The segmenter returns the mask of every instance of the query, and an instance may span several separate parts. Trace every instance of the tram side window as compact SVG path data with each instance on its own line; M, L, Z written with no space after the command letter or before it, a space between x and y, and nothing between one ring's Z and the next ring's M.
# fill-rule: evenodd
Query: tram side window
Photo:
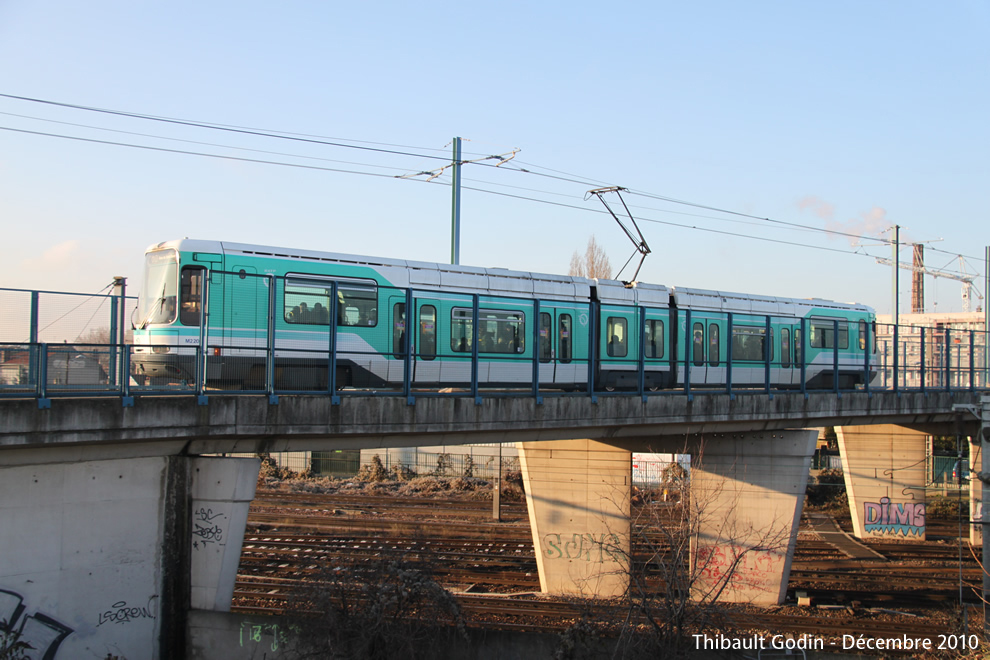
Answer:
M435 359L437 350L437 317L435 305L424 305L420 308L419 321L419 357L424 360L431 360Z
M692 333L693 337L693 362L695 366L703 366L704 362L704 351L705 347L704 330L704 324L700 322L693 324L693 329Z
M330 288L326 283L310 282L286 279L285 283L284 300L284 320L289 324L329 325L329 296Z
M794 328L794 354L795 366L799 367L803 364L804 358L804 352L803 354L804 347L802 341L802 333L800 328Z
M664 355L664 324L662 320L654 320L650 319L646 321L645 330L645 340L644 349L646 358L662 358Z
M180 323L187 326L199 326L201 322L202 298L205 269L198 267L184 267L181 272L180 283Z
M525 349L525 332L524 313L517 311L506 311L481 309L478 316L479 326L478 331L479 353L522 353ZM451 319L451 349L456 352L470 352L473 333L473 310L469 308L453 308Z
M561 314L559 318L558 353L558 358L561 363L570 363L572 359L572 318L570 314Z
M619 317L609 317L606 324L607 354L610 357L626 357L628 352L627 343L627 319Z
M824 320L820 321L812 321L811 326L811 339L810 343L813 348L820 348L831 349L836 347L835 328L834 322L830 320ZM842 320L838 324L838 349L848 349L849 345L849 332L848 323Z
M790 331L786 328L782 328L780 331L781 353L781 366L785 368L791 367L790 338Z
M718 367L720 363L719 326L715 323L709 323L709 364L713 367Z
M469 309L452 309L451 328L451 351L466 353L472 352L473 326L472 317L474 312Z
M550 362L552 355L551 332L552 334L552 318L550 313L540 312L539 339L539 361L545 363Z
M865 321L861 320L858 325L859 331L859 348L862 352L866 350L867 340L868 335L867 332L867 325Z
M406 327L405 318L405 303L395 303L393 306L393 323L392 334L393 352L396 357L402 357L405 353L405 331Z
M351 282L338 282L338 326L377 326L377 285Z
M750 326L733 326L732 331L733 361L765 361L765 336L766 332L764 327Z

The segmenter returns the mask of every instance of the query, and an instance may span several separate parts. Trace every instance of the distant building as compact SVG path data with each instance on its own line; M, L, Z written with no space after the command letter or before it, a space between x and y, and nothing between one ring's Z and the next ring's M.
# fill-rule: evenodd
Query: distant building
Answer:
M924 375L924 386L934 388L945 387L947 383L953 387L968 387L973 376L973 386L982 387L986 381L986 341L984 312L924 313L901 314L899 318L897 363L900 379L898 385L906 387L920 387ZM892 315L877 315L877 341L876 362L881 368L884 386L892 386L894 359Z

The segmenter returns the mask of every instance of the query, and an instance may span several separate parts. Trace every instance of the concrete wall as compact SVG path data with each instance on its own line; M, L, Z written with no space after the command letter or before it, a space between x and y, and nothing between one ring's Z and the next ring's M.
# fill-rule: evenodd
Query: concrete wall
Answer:
M229 610L239 561L248 506L253 498L259 463L257 459L152 457L27 465L0 468L0 625L0 634L19 635L34 648L29 657L41 660L118 657L130 660L182 657L185 648L186 616L192 599L195 607L219 611Z
M110 654L132 659L158 657L163 575L163 543L166 515L164 508L169 458L146 458L0 468L0 606L0 616L9 630L22 630L22 639L38 649L34 658L105 658Z

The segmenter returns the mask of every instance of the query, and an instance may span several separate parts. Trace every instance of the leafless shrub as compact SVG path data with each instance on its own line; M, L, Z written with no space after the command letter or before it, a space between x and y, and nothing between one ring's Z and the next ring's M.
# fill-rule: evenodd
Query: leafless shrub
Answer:
M389 475L379 456L374 455L369 463L361 466L356 477L356 481L369 482L382 482L388 480Z
M322 573L310 593L308 605L309 615L299 617L298 657L334 660L346 658L395 659L399 660L432 657L438 641L460 636L466 640L467 634L457 600L431 576L428 566L410 563L399 557L384 557L372 561L350 560L328 566Z

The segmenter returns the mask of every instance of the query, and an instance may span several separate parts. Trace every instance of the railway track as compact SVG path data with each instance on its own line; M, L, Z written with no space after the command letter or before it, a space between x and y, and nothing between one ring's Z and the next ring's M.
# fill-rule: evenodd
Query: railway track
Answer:
M534 595L540 589L532 540L524 504L503 506L503 518L511 522L492 523L490 501L432 498L300 493L289 494L259 491L250 513L235 591L234 609L246 613L278 613L296 611L305 600L305 591L336 563L343 561L358 565L395 557L424 567L457 596L469 625L532 630L560 630L582 615L586 604ZM959 603L959 547L944 541L953 525L935 526L940 541L925 543L869 542L870 546L889 561L851 560L808 530L800 531L788 591L803 591L817 604L834 606L827 616L814 616L815 608L796 614L749 611L732 625L822 636L900 634L933 638L946 632L944 624L932 624L919 617L908 622L872 620L867 614L874 610L927 610L951 607ZM968 548L964 548L962 572L963 583L980 583L980 569ZM642 563L645 557L635 545L640 535L634 532L634 562ZM964 587L964 601L975 602L973 591ZM655 549L662 536L646 534ZM658 588L662 586L658 576L649 577Z

